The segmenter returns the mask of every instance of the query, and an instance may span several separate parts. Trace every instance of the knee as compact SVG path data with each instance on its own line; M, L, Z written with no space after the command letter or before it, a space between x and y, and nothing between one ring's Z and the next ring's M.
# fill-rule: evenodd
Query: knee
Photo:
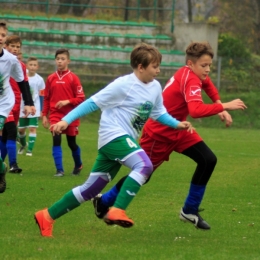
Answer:
M215 166L217 162L217 158L215 154L213 152L209 154L208 153L206 159L206 163L211 165L214 166Z

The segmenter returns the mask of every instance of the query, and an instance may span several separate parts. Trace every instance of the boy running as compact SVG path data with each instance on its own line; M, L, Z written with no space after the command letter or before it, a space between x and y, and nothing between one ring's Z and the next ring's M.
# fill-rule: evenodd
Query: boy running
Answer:
M164 104L169 114L179 120L186 120L188 115L194 118L199 118L206 117L218 114L221 120L226 122L227 127L232 124L232 119L227 110L244 110L247 106L239 99L226 103L221 103L219 93L208 76L212 62L213 56L213 51L210 45L204 42L194 42L189 45L186 50L186 66L179 69L167 83L163 91L163 96ZM174 130L169 127L151 119L149 119L145 125L140 141L140 145L144 150L152 162L154 172L164 161L168 161L171 153L175 151L184 155L195 161L197 165L191 181L189 192L183 207L180 212L180 219L185 222L190 222L197 228L206 230L210 228L209 224L201 217L198 211L205 192L206 186L217 162L217 158L195 130L192 135L184 131ZM93 199L96 217L103 218L108 211L109 207L113 205L124 181L128 177L123 177L113 188L101 196L101 193ZM204 104L202 98L201 91L204 90L214 103L212 104Z
M7 38L7 24L4 22L0 22L0 131L2 131L4 127L5 120L8 116L12 109L15 103L14 93L11 87L10 82L10 77L13 77L18 84L20 90L25 104L24 111L24 115L27 116L31 113L34 113L33 101L30 93L29 86L24 80L24 76L21 65L18 59L13 55L3 48ZM6 165L3 162L2 157L0 157L0 193L3 193L6 189L6 183L5 176L7 169Z
M54 220L77 207L82 203L89 200L97 195L116 175L122 164L131 170L113 206L106 215L104 219L107 224L116 224L123 227L130 227L135 223L125 214L125 210L137 193L142 185L146 182L153 170L153 167L150 160L136 140L144 124L149 117L171 127L181 129L186 129L191 133L193 129L190 123L185 121L181 122L173 118L167 113L163 103L161 94L162 90L161 86L155 78L160 71L159 67L161 62L162 55L152 46L142 43L135 47L131 53L131 66L133 69L133 73L120 77L77 107L66 116L58 123L52 126L53 132L58 134L65 130L71 122L78 118L90 113L98 109L102 110L99 129L98 150L98 154L94 165L86 182L68 192L58 201L49 208L36 212L35 217L36 221L39 226L42 236L52 236L52 229Z
M24 102L21 102L20 116L19 120L18 133L19 141L21 146L19 150L18 149L18 154L23 154L26 147L26 128L29 128L29 134L28 145L26 153L27 156L32 156L32 152L36 139L37 134L36 130L38 126L38 117L40 117L41 110L40 107L40 100L39 95L40 91L45 88L45 84L43 79L40 75L36 73L38 69L38 61L36 57L29 57L26 65L28 73L28 78L31 92L33 100L35 105L36 111L35 115L30 115L26 118L23 117L22 111L24 106Z
M56 72L48 76L46 83L44 102L44 106L42 114L42 123L45 128L49 127L49 120L51 125L52 125L58 122L73 109L85 100L85 95L82 86L78 77L67 68L70 62L70 55L68 49L60 49L56 51L55 60L57 68ZM82 165L80 148L76 143L76 135L78 135L78 127L80 123L79 119L78 119L70 123L69 127L62 132L66 135L68 145L72 152L72 156L74 161L74 168L71 175L78 175L82 169ZM55 134L52 136L53 142L52 153L56 169L55 177L64 177L64 171L62 159L61 135Z

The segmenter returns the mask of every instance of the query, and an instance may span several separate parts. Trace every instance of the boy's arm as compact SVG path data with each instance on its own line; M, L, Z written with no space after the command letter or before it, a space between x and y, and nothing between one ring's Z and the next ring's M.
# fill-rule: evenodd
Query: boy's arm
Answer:
M203 81L202 82L202 88L214 103L218 100L220 100L220 97L217 89L209 77L208 77Z
M85 100L85 97L84 90L78 77L74 74L72 74L73 76L73 87L74 97L69 99L69 103L70 103L75 106L79 105L81 103Z
M50 97L49 92L50 86L49 79L46 80L46 81L44 93L43 107L42 112L42 116L48 116L50 107Z

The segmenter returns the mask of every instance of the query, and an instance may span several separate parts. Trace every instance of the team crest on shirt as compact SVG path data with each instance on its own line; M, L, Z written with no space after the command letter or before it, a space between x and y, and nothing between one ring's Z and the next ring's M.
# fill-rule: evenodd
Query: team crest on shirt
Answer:
M197 96L201 97L201 88L197 86L191 86L190 91L190 96Z

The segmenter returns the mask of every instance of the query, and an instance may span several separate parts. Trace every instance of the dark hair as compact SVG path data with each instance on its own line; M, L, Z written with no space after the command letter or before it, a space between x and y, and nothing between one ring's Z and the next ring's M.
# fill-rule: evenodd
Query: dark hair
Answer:
M7 25L7 23L3 21L0 21L0 28L5 28L3 29L8 30Z
M12 36L8 36L5 43L8 47L9 44L16 43L20 43L22 46L22 42L21 39L19 35L10 35Z
M70 54L68 49L64 48L60 48L62 49L58 49L55 54L55 58L58 56L56 55L62 54L66 54L68 58L70 58Z
M187 61L187 60L191 60L194 62L198 60L202 55L209 55L213 60L214 54L213 50L212 48L208 42L193 42L187 47L186 52L186 63Z
M142 64L143 67L146 68L148 67L150 63L157 62L159 66L160 62L161 64L162 57L161 53L154 47L145 43L141 43L137 45L136 46L132 51L130 57L130 63L132 68L135 69L137 68L139 64Z

